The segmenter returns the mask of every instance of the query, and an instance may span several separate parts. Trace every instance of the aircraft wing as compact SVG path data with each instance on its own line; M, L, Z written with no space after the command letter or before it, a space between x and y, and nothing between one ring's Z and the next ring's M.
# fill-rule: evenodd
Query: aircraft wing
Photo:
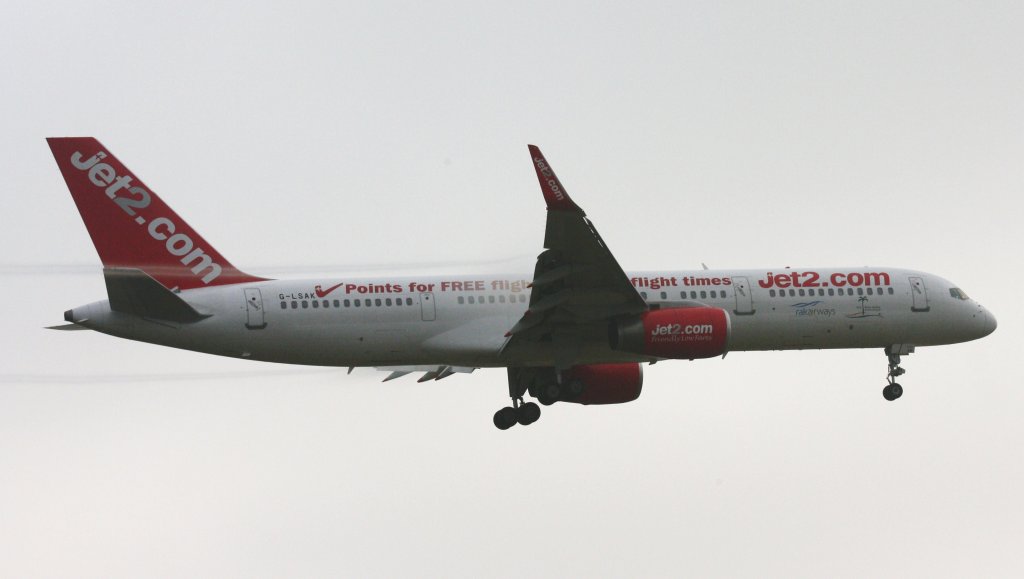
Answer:
M547 219L543 252L538 256L532 283L532 292L528 311L508 333L502 352L508 353L534 342L550 342L555 352L556 366L565 367L573 366L573 355L585 341L606 337L608 319L621 315L642 313L647 306L585 213L570 197L537 146L529 145L529 150L547 206Z

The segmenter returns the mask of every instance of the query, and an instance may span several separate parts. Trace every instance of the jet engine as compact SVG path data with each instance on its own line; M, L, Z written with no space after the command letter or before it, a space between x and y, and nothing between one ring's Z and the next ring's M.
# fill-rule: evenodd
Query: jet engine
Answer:
M728 313L724 309L709 307L653 309L634 317L612 322L609 329L610 347L615 350L669 359L693 359L719 356L726 352L731 325Z
M567 384L575 383L582 386L582 391L578 396L564 399L563 401L587 405L598 404L619 404L636 400L641 394L643 378L641 365L637 363L624 363L620 364L601 364L576 366L565 372L564 377Z

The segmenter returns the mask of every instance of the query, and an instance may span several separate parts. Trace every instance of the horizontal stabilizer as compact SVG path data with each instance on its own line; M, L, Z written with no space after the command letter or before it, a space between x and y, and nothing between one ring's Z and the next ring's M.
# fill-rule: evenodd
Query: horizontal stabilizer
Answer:
M103 271L111 310L146 318L182 323L194 323L210 316L197 311L179 296L139 269L116 268L108 268Z
M64 324L55 326L51 326L44 328L47 329L65 331L71 331L90 330L86 327L75 323L71 323L69 324Z

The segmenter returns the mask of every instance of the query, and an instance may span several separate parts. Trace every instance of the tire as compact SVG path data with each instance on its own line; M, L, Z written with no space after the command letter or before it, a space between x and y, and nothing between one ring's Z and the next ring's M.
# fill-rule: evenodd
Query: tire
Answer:
M888 387L891 389L891 393L893 397L893 400L898 399L903 395L903 389L901 385L897 383L893 383Z
M516 415L517 421L520 425L527 426L537 421L541 414L541 410L539 406L532 402L521 404L517 410Z
M578 380L572 380L566 385L565 390L565 394L567 398L572 399L578 398L585 390L585 386L582 381Z
M496 427L501 430L507 430L517 423L517 414L515 409L511 407L504 407L494 414L493 422Z
M542 392L544 398L549 399L555 401L559 400L563 393L561 387L557 384L550 384L545 386L541 390L541 394Z

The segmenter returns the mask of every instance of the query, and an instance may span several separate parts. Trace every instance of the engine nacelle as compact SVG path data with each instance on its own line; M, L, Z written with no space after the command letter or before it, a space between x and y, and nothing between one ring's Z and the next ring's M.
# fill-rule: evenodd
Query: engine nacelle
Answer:
M728 313L724 309L708 307L653 309L630 319L613 322L610 327L610 347L615 350L670 359L693 359L719 356L726 352L731 325Z
M565 373L564 378L569 381L576 380L580 381L584 386L582 394L575 398L564 401L588 405L595 404L619 404L633 401L639 397L642 389L643 376L640 364L636 363L624 363L622 364L600 364L575 366Z

